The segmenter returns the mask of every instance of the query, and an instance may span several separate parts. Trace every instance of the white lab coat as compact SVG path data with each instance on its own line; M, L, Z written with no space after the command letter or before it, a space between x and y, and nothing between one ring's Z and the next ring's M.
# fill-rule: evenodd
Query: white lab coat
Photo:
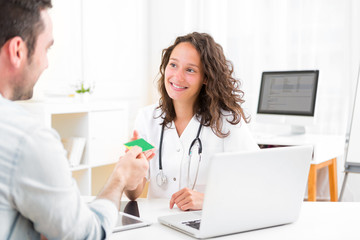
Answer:
M191 188L193 185L197 169L199 162L197 145L192 150L193 154L191 160L188 154L191 143L196 137L199 126L199 122L195 116L190 121L180 137L179 137L173 123L170 129L165 128L163 137L162 156L162 164L164 175L167 175L167 183L159 187L156 181L156 177L159 172L159 150L162 118L156 118L160 114L160 110L156 110L157 105L151 105L140 110L136 119L135 128L139 133L140 137L145 139L156 147L156 155L150 162L149 179L150 181L148 195L149 198L171 198L172 194L185 187ZM204 192L206 182L210 159L213 154L221 152L243 151L258 150L259 148L252 136L245 123L242 121L237 125L232 125L224 119L223 129L230 131L230 135L225 138L218 138L212 131L210 127L202 127L200 137L202 144L202 154L197 181L194 189L200 192ZM188 179L188 166L190 161L190 177Z

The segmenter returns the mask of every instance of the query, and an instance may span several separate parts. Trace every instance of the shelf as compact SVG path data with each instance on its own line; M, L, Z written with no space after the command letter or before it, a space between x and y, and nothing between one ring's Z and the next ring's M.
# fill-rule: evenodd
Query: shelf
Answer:
M117 163L117 161L110 161L108 162L101 163L95 164L81 164L77 166L71 167L70 166L70 171L77 171L86 169L90 168L99 167L105 166Z
M84 103L80 103L75 101L71 102L62 103L46 102L28 102L24 101L24 102L21 101L17 104L21 104L20 105L37 109L41 108L45 113L52 114L62 114L81 113L85 113L93 111L109 111L114 110L123 109L127 108L127 103L123 102L116 102L100 101Z
M77 171L86 169L91 168L91 166L86 164L81 164L79 165L74 167L70 167L70 171Z
M79 188L81 195L97 195L102 188L114 168L111 165L116 163L125 150L123 144L128 141L128 107L127 102L121 101L91 101L88 103L64 102L63 103L41 102L20 102L19 104L30 112L48 127L55 129L58 133L61 139L69 139L78 137L86 139L85 146L81 160L80 165L71 167L70 168L71 173Z
M91 168L104 166L114 164L118 162L116 161L110 161L108 162L101 163L95 164L91 164L91 166L90 164Z

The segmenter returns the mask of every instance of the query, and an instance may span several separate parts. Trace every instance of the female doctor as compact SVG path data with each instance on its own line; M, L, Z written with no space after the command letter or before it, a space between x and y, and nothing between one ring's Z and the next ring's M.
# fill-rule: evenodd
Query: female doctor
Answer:
M207 175L211 156L216 153L223 152L257 150L258 146L252 137L246 125L248 121L241 106L244 93L239 88L240 82L232 77L233 69L231 62L226 59L221 46L215 42L209 34L195 32L177 38L173 45L163 50L158 87L161 96L158 105L147 106L139 112L135 124L134 139L141 137L157 146L156 155L150 162L149 185L148 198L170 198L170 209L176 204L181 210L197 210L202 208ZM126 191L127 196L131 199L135 199L141 194L146 182L145 178L135 191Z

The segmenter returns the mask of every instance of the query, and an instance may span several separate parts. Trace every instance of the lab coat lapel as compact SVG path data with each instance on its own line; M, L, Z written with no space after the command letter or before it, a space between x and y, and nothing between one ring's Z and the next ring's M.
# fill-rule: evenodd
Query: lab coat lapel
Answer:
M185 187L192 188L198 165L198 153L197 155L198 150L197 145L192 148L193 154L191 159L190 161L189 153L189 149L192 142L196 137L199 125L199 121L197 120L195 116L190 120L190 121L184 131L180 138L180 140L184 149L184 156L182 160L181 169L182 183L182 187ZM190 178L188 178L188 174L190 174ZM189 165L190 163L190 167L189 169Z
M184 145L183 146L188 149L192 141L192 140L196 138L197 131L198 129L199 123L195 116L193 116L193 117L188 124L184 130L181 136L180 135L180 139ZM187 145L183 143L188 143L188 145Z

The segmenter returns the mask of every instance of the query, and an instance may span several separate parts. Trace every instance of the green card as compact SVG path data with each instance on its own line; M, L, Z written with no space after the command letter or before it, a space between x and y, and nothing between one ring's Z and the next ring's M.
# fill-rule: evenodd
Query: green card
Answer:
M153 146L146 141L142 138L132 141L129 142L124 144L128 149L131 149L131 147L136 146L137 146L141 147L143 152L154 148L154 146Z

